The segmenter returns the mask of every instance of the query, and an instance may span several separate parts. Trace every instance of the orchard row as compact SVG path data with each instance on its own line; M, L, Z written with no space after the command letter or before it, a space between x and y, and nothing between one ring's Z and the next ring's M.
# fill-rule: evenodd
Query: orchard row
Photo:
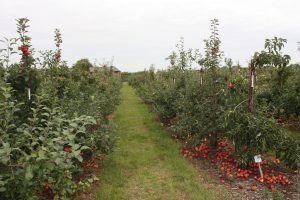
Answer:
M25 18L17 19L17 31L20 37L10 39L6 38L2 41L6 47L0 51L0 160L0 199L73 199L74 195L89 186L89 185L98 178L94 176L84 177L85 168L98 154L110 152L113 142L111 135L112 129L107 116L113 112L119 100L120 81L107 70L91 70L94 66L86 59L81 60L71 67L61 60L62 48L61 50L62 38L60 31L56 28L54 40L56 49L36 53L31 44L31 39L28 34L29 20ZM10 57L20 55L20 62L12 62Z
M168 58L170 65L167 70L156 70L152 67L150 70L133 74L129 78L129 83L134 87L145 102L151 104L154 111L158 113L161 120L170 127L175 138L184 142L184 146L181 152L187 158L201 157L220 164L222 171L230 177L233 170L236 177L247 177L253 175L254 155L262 155L264 163L266 157L270 157L289 169L296 169L300 159L300 141L299 137L300 107L300 64L290 64L290 56L282 53L287 40L276 37L265 41L265 47L262 51L256 52L252 56L248 67L242 67L238 64L233 64L232 59L224 58L224 54L221 50L221 41L218 35L218 20L211 20L211 37L205 41L204 55L201 55L199 50L185 49L183 38L177 46L177 52L173 52ZM268 176L274 176L270 172L266 178L270 183L273 181L287 185L292 183L281 176L269 180ZM222 152L218 147L225 142L229 146L225 147L231 151ZM287 192L284 187L283 192Z

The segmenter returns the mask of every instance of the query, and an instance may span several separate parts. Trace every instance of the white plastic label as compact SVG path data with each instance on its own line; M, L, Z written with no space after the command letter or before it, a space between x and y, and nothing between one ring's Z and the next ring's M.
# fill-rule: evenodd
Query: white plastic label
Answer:
M28 99L31 100L31 91L29 87L28 90Z
M262 161L261 155L255 155L254 157L255 163L261 163Z
M252 74L251 77L251 86L253 89L254 85L254 77L255 79L254 74Z

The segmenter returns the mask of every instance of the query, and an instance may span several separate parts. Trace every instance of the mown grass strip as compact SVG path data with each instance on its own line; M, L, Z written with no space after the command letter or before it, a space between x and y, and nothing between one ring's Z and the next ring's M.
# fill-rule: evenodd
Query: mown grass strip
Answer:
M146 105L144 105L131 87L125 84L121 91L122 93L123 101L116 111L114 120L117 125L117 132L118 140L116 144L115 150L104 163L104 168L100 176L100 185L97 194L97 199L110 200L119 199L141 199L145 200L150 199L170 199L174 200L178 199L194 199L200 200L219 199L224 197L224 189L221 187L213 188L207 183L201 183L199 177L201 175L190 162L178 155L178 145L171 139L166 131L155 119L155 115L149 112Z

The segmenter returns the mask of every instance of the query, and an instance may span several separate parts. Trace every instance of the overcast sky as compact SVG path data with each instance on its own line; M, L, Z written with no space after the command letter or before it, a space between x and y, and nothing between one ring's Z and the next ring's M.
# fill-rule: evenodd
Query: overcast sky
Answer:
M137 71L149 67L152 63L157 68L163 68L168 64L165 59L175 47L181 36L185 38L186 48L199 48L202 53L204 45L203 40L209 37L209 27L211 19L216 18L220 19L220 36L222 41L221 48L224 52L226 57L230 57L235 61L239 60L241 64L246 64L252 54L256 51L262 50L265 38L271 38L275 36L286 38L288 42L284 50L286 54L290 54L293 62L300 62L300 54L297 50L297 41L300 41L300 0L250 0L246 1L240 0L84 0L0 0L0 37L16 37L15 18L27 17L31 20L30 35L33 39L32 43L37 50L45 50L54 48L53 40L54 28L59 28L63 35L63 59L68 61L70 65L80 58L89 58L93 63L96 58L100 64L104 59L108 61L114 56L114 64L123 71Z

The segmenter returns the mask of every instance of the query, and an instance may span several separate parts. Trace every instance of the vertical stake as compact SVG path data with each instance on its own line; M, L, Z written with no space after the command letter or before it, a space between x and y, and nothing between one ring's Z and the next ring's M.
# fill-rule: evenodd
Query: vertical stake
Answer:
M260 175L261 175L262 181L264 179L261 165L259 164L261 163L258 163Z

